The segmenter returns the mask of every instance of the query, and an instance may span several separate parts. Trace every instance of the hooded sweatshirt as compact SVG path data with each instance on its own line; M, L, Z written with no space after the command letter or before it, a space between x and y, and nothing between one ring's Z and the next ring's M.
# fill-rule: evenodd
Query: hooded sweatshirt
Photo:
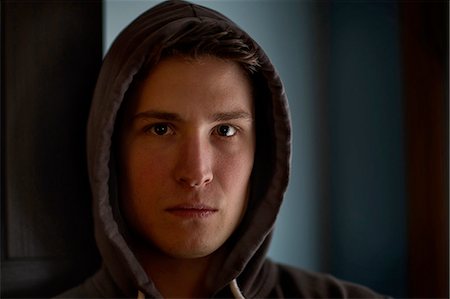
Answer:
M255 82L256 104L256 150L251 182L250 198L245 214L238 228L222 248L224 255L213 262L204 283L216 290L212 297L261 298L300 298L357 298L382 297L364 287L339 280L329 275L314 273L275 263L266 257L275 221L288 183L290 159L291 135L290 119L286 95L281 80L269 59L259 45L234 23L216 11L183 1L166 1L152 8L141 15L120 33L106 55L99 75L91 107L87 133L88 167L93 200L93 208L96 240L102 259L102 267L82 284L58 296L65 298L162 298L161 294L138 260L128 241L132 237L119 210L116 171L116 161L113 149L113 135L118 112L127 91L135 76L144 66L149 54L164 46L173 35L189 29L189 24L201 22L222 26L243 36L253 44L260 58Z

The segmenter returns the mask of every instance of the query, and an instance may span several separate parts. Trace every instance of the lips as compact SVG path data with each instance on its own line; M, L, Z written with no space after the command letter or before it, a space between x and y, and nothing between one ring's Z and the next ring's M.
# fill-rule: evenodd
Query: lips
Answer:
M206 218L218 212L218 209L216 209L207 205L199 204L180 204L182 205L178 205L171 207L167 208L165 211L175 216L186 218Z

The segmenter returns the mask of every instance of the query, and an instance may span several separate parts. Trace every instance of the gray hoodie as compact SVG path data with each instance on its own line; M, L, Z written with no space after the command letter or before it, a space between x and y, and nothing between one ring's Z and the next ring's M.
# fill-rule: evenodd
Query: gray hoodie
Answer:
M213 263L205 283L214 286L215 292L214 297L308 297L312 298L349 297L381 297L366 288L338 280L332 276L308 272L272 262L266 256L274 224L288 183L290 156L290 119L287 101L283 86L276 71L263 50L234 23L219 13L207 8L182 1L167 1L156 6L144 13L123 30L111 47L104 60L97 83L89 117L87 142L89 174L92 193L96 241L103 260L101 269L81 285L62 294L58 297L75 298L162 297L152 280L146 273L127 242L132 237L123 220L117 204L116 163L114 158L112 138L118 111L134 76L143 68L148 55L162 46L174 33L185 29L190 22L204 22L223 25L249 38L257 50L261 65L255 76L257 100L256 117L259 124L256 134L257 146L251 181L251 194L245 215L237 230L222 248L227 254Z

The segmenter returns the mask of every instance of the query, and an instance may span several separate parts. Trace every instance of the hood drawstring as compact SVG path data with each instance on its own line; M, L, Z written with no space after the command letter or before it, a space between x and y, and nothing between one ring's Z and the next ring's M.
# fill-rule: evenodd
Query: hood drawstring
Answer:
M236 299L245 299L245 298L242 293L237 283L237 280L235 279L233 279L230 284L230 288L233 294Z
M238 286L236 279L233 279L230 284L230 288L233 295L236 299L245 299L245 298L242 293ZM138 289L137 299L144 299L145 297L145 295L139 290Z

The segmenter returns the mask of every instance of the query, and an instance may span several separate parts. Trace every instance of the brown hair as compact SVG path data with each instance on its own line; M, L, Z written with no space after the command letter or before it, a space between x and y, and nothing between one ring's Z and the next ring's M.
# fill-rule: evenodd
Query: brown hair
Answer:
M195 21L189 23L166 39L159 48L153 50L148 56L140 75L146 76L151 69L160 61L168 57L179 55L194 59L198 58L205 55L209 56L213 56L221 59L233 61L239 64L248 75L255 74L260 66L259 58L256 47L252 40L242 33L231 29L228 24L225 28L222 24L215 22Z

